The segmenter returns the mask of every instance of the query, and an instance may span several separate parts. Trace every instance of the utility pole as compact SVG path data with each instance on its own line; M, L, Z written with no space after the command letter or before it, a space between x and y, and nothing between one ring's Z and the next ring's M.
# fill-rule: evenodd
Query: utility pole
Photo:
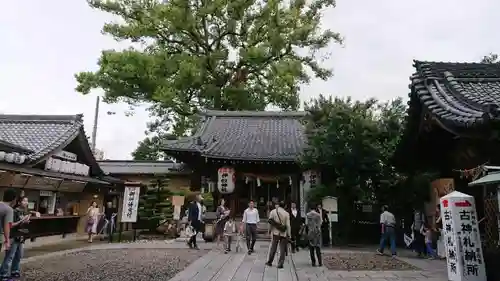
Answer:
M98 124L99 112L100 98L98 95L96 99L95 111L94 122L92 134L91 143L91 148L93 153L95 153L96 145L96 140Z

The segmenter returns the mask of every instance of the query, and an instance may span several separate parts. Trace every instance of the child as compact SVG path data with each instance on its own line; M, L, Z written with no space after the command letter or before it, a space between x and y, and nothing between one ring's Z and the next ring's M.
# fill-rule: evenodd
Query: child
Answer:
M434 234L432 229L429 227L427 223L423 223L425 224L421 227L421 232L423 236L424 234L425 240L426 249L430 259L434 259L438 256L433 248L433 238Z
M231 216L227 221L224 226L224 230L223 232L225 240L225 251L223 251L227 254L230 250L231 252L231 244L233 237L237 234L236 231L236 225L233 218Z

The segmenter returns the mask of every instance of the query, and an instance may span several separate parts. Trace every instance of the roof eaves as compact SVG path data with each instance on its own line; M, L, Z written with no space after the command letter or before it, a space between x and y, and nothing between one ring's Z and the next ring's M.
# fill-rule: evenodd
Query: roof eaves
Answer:
M12 152L16 152L20 153L27 154L33 153L33 151L31 150L20 146L6 141L0 140L0 147L2 147L9 148Z
M308 113L304 111L224 111L210 110L206 110L199 113L201 116L214 117L271 117L298 118L307 116Z
M69 122L83 122L83 114L71 115L32 115L12 114L0 114L0 121L27 121L34 122L39 121L44 122L48 121Z
M202 157L218 159L238 160L241 161L258 161L279 162L298 162L299 160L299 155L295 156L279 156L275 158L273 157L262 157L250 156L246 157L238 156L232 156L224 155L212 154L205 153L201 154Z
M132 164L136 163L166 163L164 164L171 163L175 163L174 161L170 160L161 160L157 161L145 160L121 160L105 159L107 160L102 160L96 161L100 164L105 164L105 166L108 162L109 164L116 163Z
M30 160L29 161L32 166L43 161L47 159L50 155L58 150L63 149L73 141L80 134L80 130L84 123L76 120L72 122L72 126L68 128L69 129L56 140L49 145L43 149L29 156Z
M80 124L77 135L72 139L78 138L79 141L83 150L84 155L96 174L97 175L104 175L104 171L102 169L99 165L92 151L89 143L85 133L84 127L82 123L80 123ZM70 143L72 141L70 141L60 148L62 149Z

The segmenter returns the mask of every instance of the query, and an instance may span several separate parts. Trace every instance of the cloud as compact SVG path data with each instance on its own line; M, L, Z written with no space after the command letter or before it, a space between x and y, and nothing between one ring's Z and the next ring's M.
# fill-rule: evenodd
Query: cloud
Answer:
M339 0L337 8L327 12L322 26L342 33L346 39L344 47L334 45L327 51L333 54L325 64L334 68L335 77L327 81L314 81L309 85L303 87L301 96L304 101L321 94L349 96L360 99L374 96L380 99L389 99L399 96L406 96L408 92L409 77L413 71L412 59L447 61L476 61L489 52L500 51L500 38L492 31L500 24L500 20L495 12L500 9L500 2L491 0L467 1L463 0L419 1L381 0ZM49 1L8 1L2 4L5 12L0 19L0 55L0 84L3 88L0 92L0 113L50 114L69 114L84 113L87 135L91 134L94 113L95 95L83 96L73 91L76 83L73 75L79 71L95 69L101 49L120 48L119 44L99 33L103 23L112 19L109 15L90 9L84 1L53 0ZM98 135L97 147L105 151L107 158L119 159L130 158L130 153L144 136L143 132L146 128L147 113L140 109L134 117L126 117L121 113L127 110L127 105L110 105L102 104ZM106 116L105 111L117 111L116 115Z

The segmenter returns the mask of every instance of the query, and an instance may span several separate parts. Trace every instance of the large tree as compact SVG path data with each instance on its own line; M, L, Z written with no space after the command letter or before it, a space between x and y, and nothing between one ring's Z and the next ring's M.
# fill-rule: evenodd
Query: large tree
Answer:
M91 72L82 72L75 75L78 82L77 91L87 95L92 89L104 89L104 102L150 103L150 111L156 119L151 128L152 132L161 127L179 135L185 135L193 125L192 115L201 109L236 110L263 110L270 104L285 110L295 110L299 105L299 95L300 85L309 82L312 77L327 79L332 75L332 71L323 67L316 61L320 54L323 60L326 54L319 52L333 42L342 43L339 34L320 27L323 11L327 8L335 6L335 0L171 0L167 1L149 0L136 1L132 0L87 0L91 7L119 16L118 21L104 25L103 32L119 41L130 41L135 43L133 47L123 50L104 50L98 62L99 70ZM166 123L173 127L165 128Z
M490 63L488 64L498 63L499 61L498 54L492 53L487 54L489 55L483 56L483 57L480 62L483 63Z
M423 203L429 182L423 183L426 177L410 177L398 173L392 164L392 158L403 131L406 112L406 106L401 99L396 99L390 102L379 102L375 99L369 99L365 101L354 101L349 98L345 99L321 96L306 104L306 109L309 113L306 125L309 146L305 151L302 158L302 163L305 167L321 171L322 177L322 185L312 190L308 195L310 200L316 201L325 196L337 196L339 200L340 223L344 238L350 237L351 226L353 211L353 202L358 200L365 201L372 201L391 205L392 209L411 208L417 202Z

